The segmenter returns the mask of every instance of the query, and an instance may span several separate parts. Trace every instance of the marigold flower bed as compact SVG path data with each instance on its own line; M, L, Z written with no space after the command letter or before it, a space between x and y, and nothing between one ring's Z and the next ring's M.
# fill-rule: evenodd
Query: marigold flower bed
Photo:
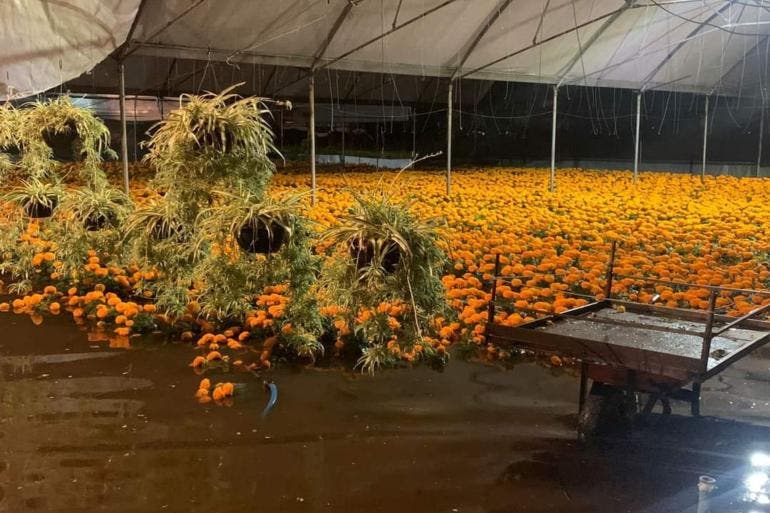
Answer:
M611 241L620 242L616 272L675 281L750 289L766 289L770 278L770 191L768 180L730 177L708 177L703 184L698 176L643 173L638 184L633 184L630 173L617 171L559 170L557 192L547 193L547 171L509 168L455 170L452 198L446 198L442 171L379 172L371 169L331 167L319 171L317 206L305 205L308 216L317 222L317 232L334 225L353 200L350 190L387 189L397 198L417 197L414 210L418 216L445 218L446 224L441 230L450 260L442 280L455 315L435 319L435 337L426 337L425 343L442 355L455 343L479 349L476 354L488 359L507 358L508 352L482 345L490 281L495 258L499 253L502 274L522 276L499 286L497 293L502 302L495 321L514 326L542 314L562 311L585 303L589 298L570 294L601 297ZM56 268L56 249L39 237L39 226L33 223L18 244L29 244L37 249L32 261L49 283L43 289L0 305L0 310L29 314L35 322L67 310L81 324L87 319L120 339L114 346L123 348L129 335L170 321L153 307L153 297L147 287L156 277L151 269L103 266L95 251L84 265L92 280L74 284L62 283ZM239 325L217 326L198 318L195 301L190 303L187 314L177 321L176 337L194 342L204 352L190 364L198 371L205 367L223 365L268 367L278 335L291 333L292 325L281 321L286 299L283 284L277 284L255 299L254 309ZM685 308L706 308L708 292L704 289L645 285L631 278L615 281L612 292L634 301L650 302L656 294L660 305ZM405 305L385 304L375 310L357 313L353 323L381 322L395 331L410 319ZM722 294L716 304L730 315L741 315L767 300L760 297ZM273 194L306 189L310 182L305 169L276 173ZM336 335L335 351L342 349L341 337L357 328L341 320L338 309L326 306L320 312ZM404 362L419 360L423 343L403 352L397 340L387 347ZM141 172L132 184L134 198L140 202L156 194L145 187L147 173ZM249 343L259 360L248 362ZM230 387L214 395L224 398L233 394Z

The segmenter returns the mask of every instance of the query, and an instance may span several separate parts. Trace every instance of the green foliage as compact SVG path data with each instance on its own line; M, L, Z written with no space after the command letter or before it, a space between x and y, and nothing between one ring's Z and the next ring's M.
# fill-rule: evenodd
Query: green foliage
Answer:
M348 215L342 217L339 225L328 230L322 237L342 249L342 262L331 269L334 276L327 285L333 287L336 292L333 296L346 298L352 304L360 303L370 305L397 299L414 304L422 312L438 313L447 309L440 277L447 260L438 243L439 238L436 229L440 223L436 220L421 221L411 213L411 203L394 203L386 193L375 193L365 196L354 193L355 203ZM372 257L359 266L355 257L357 252L368 253ZM388 260L397 255L398 261L393 272L388 272Z
M200 283L198 299L205 315L219 319L242 316L254 307L254 293L276 284L287 284L291 300L283 317L285 323L291 323L293 328L290 334L281 334L282 342L302 356L313 356L324 348L316 341L321 329L315 297L311 289L319 269L319 259L310 253L308 222L298 214L301 196L289 196L275 200L267 197L261 197L241 188L236 192L214 191L215 205L201 212L198 247L208 241L215 245L196 269L196 283ZM252 254L239 247L236 241L242 227L256 221L267 229L268 237L274 237L273 230L282 230L283 243L275 252L268 254ZM280 242L276 236L274 242Z
M34 177L27 180L23 180L16 186L10 189L3 197L4 201L15 204L20 207L26 208L34 204L49 208L55 208L59 201L63 193L60 183L44 181Z
M272 200L265 194L274 169L268 153L275 152L273 134L265 118L269 113L264 100L256 98L239 98L230 88L219 94L187 95L180 98L180 107L153 128L146 161L157 169L152 185L165 193L164 197L134 212L128 223L127 232L135 260L158 271L158 278L146 286L155 293L157 307L169 313L180 315L193 300L200 308L199 315L222 322L243 317L255 309L255 298L267 288L279 284L288 286L289 303L269 335L277 335L282 345L297 354L315 356L323 348L317 341L321 326L311 288L319 266L309 249L307 223L299 214L299 196ZM276 251L267 255L253 254L239 247L237 241L244 226L267 229L267 238L275 243Z
M6 150L18 143L18 128L20 121L19 111L10 103L6 103L0 106L0 150Z
M265 118L270 112L264 100L259 98L242 98L232 92L236 85L218 94L184 95L180 96L180 107L152 128L152 136L146 145L150 148L145 160L157 169L155 183L158 188L165 190L179 189L179 199L191 204L208 197L210 189L224 180L230 185L239 185L247 188L255 194L263 194L275 168L268 155L277 151L273 143L273 133Z
M20 165L30 176L38 178L55 175L56 163L53 157L53 151L46 141L46 137L76 132L75 155L84 161L81 168L82 178L91 183L104 182L106 178L99 166L104 155L116 159L115 153L109 148L110 136L109 131L102 121L88 109L75 106L67 95L28 104L16 113L17 141L22 151Z
M82 274L82 268L88 257L89 250L99 250L102 261L121 266L124 260L123 230L126 220L133 209L132 201L125 193L106 184L99 184L65 191L61 207L57 211L50 228L53 238L57 243L57 259L62 262L61 273L77 281Z
M373 372L380 367L392 365L400 360L393 354L404 349L414 356L432 361L440 359L432 347L424 342L424 336L432 334L433 318L451 315L440 278L447 259L438 244L437 220L421 221L410 212L411 203L394 203L386 193L374 193L364 196L354 193L355 203L347 216L342 217L340 225L329 229L322 238L332 243L332 257L327 262L320 285L320 294L328 305L337 305L346 313L348 325L354 327L349 337L362 351L357 366L366 372Z

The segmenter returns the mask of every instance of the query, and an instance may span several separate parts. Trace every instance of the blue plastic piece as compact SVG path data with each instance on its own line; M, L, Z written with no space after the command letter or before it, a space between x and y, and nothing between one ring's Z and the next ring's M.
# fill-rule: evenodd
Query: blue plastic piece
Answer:
M266 390L270 393L270 397L266 406L262 412L260 417L265 418L275 406L277 402L278 398L278 389L275 383L270 382L265 384Z

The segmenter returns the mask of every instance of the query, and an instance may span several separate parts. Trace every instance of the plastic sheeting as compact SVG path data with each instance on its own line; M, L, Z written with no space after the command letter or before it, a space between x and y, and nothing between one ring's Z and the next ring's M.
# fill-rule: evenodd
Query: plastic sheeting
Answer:
M745 56L758 52L766 55L764 44L770 31L770 10L763 0L642 0L627 2L616 0L360 0L345 0L292 0L281 2L266 0L175 0L149 3L143 14L134 42L137 53L153 56L284 65L404 74L622 87L647 90L656 89L735 94L744 86Z
M176 81L179 62L207 62L206 68L192 70L191 76L201 84L220 62L235 69L248 65L343 70L424 77L446 77L619 87L646 90L656 89L726 94L763 93L767 76L770 9L764 0L472 0L144 0L127 50L133 59L141 58L141 66L127 77L129 88L137 91L162 89L173 75ZM0 8L4 48L12 47L10 64L2 64L7 84L23 91L39 91L90 69L125 37L139 1L5 1ZM308 72L302 72L276 92L303 82ZM93 84L105 89L115 84L100 83L98 76Z
M1 0L0 5L0 98L21 98L52 88L89 70L124 43L136 15L140 0Z

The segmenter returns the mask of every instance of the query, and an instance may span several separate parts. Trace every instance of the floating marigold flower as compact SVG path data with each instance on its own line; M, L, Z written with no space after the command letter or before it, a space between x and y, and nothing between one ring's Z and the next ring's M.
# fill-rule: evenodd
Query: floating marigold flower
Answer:
M191 367L198 368L206 364L207 359L201 356L196 356L193 360L190 365Z
M220 360L222 359L222 355L217 351L211 351L206 357L206 361L211 362L211 361Z

